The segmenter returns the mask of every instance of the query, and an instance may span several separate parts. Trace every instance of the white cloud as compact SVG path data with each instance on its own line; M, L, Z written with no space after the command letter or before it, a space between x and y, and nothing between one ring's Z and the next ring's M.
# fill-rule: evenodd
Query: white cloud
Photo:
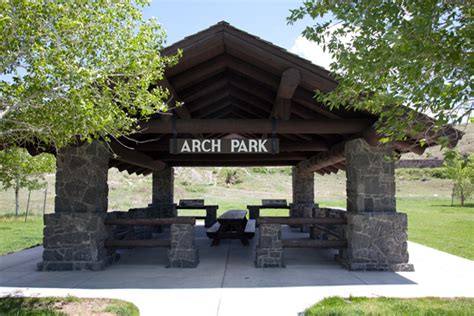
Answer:
M318 44L307 39L300 35L295 41L293 45L289 51L300 56L301 57L309 60L313 63L329 70L330 63L334 61L330 53L322 50L324 49Z

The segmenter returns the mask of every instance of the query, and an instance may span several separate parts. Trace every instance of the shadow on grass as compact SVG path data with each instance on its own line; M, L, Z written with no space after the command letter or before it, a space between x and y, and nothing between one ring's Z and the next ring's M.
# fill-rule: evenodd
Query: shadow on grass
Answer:
M439 207L456 208L472 208L474 207L474 203L467 203L463 205L465 206L461 206L460 204L451 205L445 204L435 204L429 206L435 207Z

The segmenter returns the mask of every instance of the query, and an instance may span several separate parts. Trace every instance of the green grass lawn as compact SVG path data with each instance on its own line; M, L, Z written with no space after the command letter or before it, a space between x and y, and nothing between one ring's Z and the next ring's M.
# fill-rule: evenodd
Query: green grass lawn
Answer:
M43 221L42 217L37 215L29 217L25 223L23 215L18 217L11 215L0 216L0 255L10 253L41 244L42 243L43 229Z
M139 309L132 303L120 300L112 299L99 299L79 298L71 296L65 297L4 297L0 298L0 315L11 316L51 316L76 315L102 315L133 316L139 316Z
M305 312L305 316L320 316L371 315L391 316L400 315L437 315L468 316L472 315L474 308L474 298L411 298L407 299L387 298L377 298L355 297L346 298L336 297L331 297L325 299L309 308Z

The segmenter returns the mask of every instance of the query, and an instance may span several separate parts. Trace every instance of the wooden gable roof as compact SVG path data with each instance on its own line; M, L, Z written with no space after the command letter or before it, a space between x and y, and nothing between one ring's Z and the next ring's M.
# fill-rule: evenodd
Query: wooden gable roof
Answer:
M140 133L112 142L111 146L118 156L110 161L110 166L133 173L148 174L166 164L173 166L266 166L303 164L310 169L321 174L335 172L344 168L343 145L345 141L357 137L364 137L371 143L376 144L376 135L371 127L378 117L367 113L338 109L331 110L313 99L314 90L331 91L338 85L328 71L300 57L257 37L242 31L222 21L214 26L190 36L164 49L163 54L174 54L180 48L184 54L178 64L166 71L165 78L159 84L169 89L172 95L171 111L141 124L143 129ZM247 138L259 138L270 135L275 129L281 144L281 153L273 155L174 155L169 153L169 141L173 136L186 137L224 138L230 135ZM411 151L422 152L415 140L395 143L395 148L401 152ZM174 107L175 101L182 102L182 106Z

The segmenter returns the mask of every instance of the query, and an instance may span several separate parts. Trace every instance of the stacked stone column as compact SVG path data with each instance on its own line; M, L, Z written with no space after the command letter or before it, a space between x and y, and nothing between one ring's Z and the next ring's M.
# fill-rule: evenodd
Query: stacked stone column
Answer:
M158 171L153 171L152 190L152 202L151 207L156 210L158 217L174 217L177 215L176 208L174 204L174 168L168 166L163 169Z
M292 168L292 177L293 203L290 212L290 217L312 217L312 213L314 206L314 173L301 170L297 165Z
M44 215L44 221L45 225L43 247L44 245L43 261L37 265L40 270L77 270L90 269L94 270L101 269L114 259L114 253L104 247L104 242L108 236L104 221L107 212L108 198L108 187L107 183L109 155L107 147L102 142L94 141L93 143L80 146L70 146L59 151L57 157L55 213Z
M390 145L373 147L369 146L364 139L355 139L346 143L345 148L347 186L347 217L348 223L345 230L345 236L348 242L348 247L342 251L339 258L346 267L352 270L405 271L413 270L413 266L408 263L407 240L407 219L406 214L396 213L395 183L393 149Z

